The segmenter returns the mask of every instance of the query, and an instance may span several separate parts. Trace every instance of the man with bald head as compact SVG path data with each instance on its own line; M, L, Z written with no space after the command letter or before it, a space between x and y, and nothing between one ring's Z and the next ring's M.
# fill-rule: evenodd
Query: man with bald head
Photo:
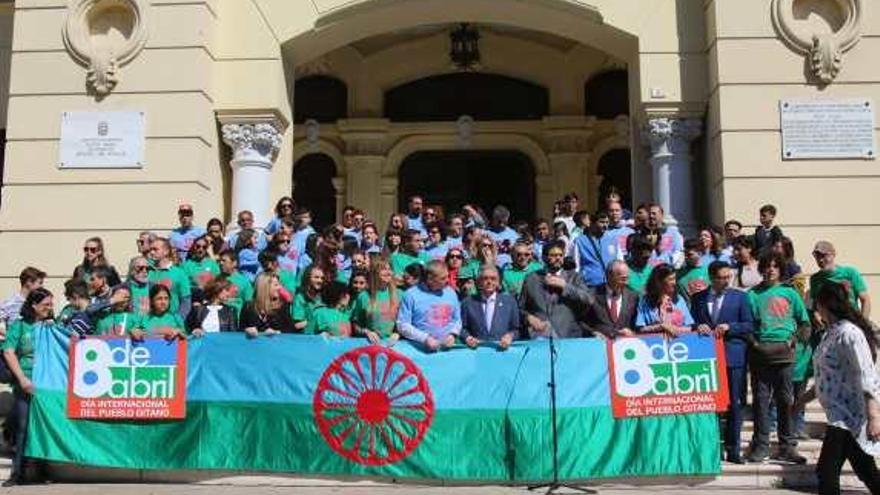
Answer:
M607 266L606 275L607 283L599 287L596 291L595 299L588 313L587 323L594 336L603 336L610 339L635 335L634 328L639 295L627 286L629 279L629 267L625 261L615 260Z

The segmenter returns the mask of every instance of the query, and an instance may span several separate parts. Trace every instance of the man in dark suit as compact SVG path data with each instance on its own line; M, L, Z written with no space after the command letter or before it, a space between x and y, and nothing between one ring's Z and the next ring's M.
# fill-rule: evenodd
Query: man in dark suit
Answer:
M483 341L497 341L502 350L507 349L519 333L521 327L519 310L516 299L509 294L499 291L500 279L498 269L488 264L481 269L477 281L479 292L466 298L462 303L462 331L461 336L469 347L476 348Z
M555 241L545 246L543 253L546 268L528 275L524 283L519 302L530 337L546 337L551 334L557 338L573 338L582 337L590 333L585 321L587 310L593 303L594 297L577 271L563 269L565 250L565 242Z
M711 287L694 295L692 302L692 310L698 332L705 335L713 334L724 339L730 401L730 408L726 416L725 439L725 449L728 461L739 464L743 463L740 453L740 438L742 422L742 398L746 383L747 359L747 340L754 331L753 315L746 294L729 286L733 276L733 269L726 263L719 260L710 264L709 269Z
M597 289L594 302L589 309L587 323L594 336L602 335L609 339L613 339L619 336L635 336L634 327L639 295L627 286L629 275L629 268L625 261L617 260L607 266L605 273L606 283Z

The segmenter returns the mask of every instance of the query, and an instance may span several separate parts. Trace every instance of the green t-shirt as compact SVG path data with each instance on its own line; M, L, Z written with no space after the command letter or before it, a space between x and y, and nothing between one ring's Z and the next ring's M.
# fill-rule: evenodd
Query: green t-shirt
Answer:
M757 322L755 336L759 342L787 342L796 331L799 325L808 323L809 319L803 301L798 293L791 287L779 284L772 286L761 284L749 290L748 295L751 308Z
M412 256L406 253L400 251L391 255L390 260L391 267L394 275L399 277L403 274L406 267L412 264L424 265L427 261L427 257L422 251L416 256Z
M278 274L279 282L282 286L286 290L293 296L297 291L300 281L296 274L292 272L283 270L279 270Z
M209 257L205 257L200 261L195 261L191 259L187 259L181 266L182 270L186 273L189 278L191 287L203 287L209 281L220 274L220 268L217 262Z
M170 303L170 312L177 313L182 299L191 296L191 288L189 278L181 268L172 265L165 269L157 268L153 268L149 273L149 280L151 284L156 284L163 285L169 288L171 294Z
M630 271L627 286L632 290L641 295L643 295L648 280L653 270L653 266L651 264L647 264L640 270L631 264L627 263Z
M141 284L131 281L127 284L131 292L131 307L133 312L141 316L143 316L149 313L150 309L149 291L150 287L150 283Z
M35 323L28 323L21 319L19 319L9 325L6 335L6 339L3 344L3 350L13 350L18 358L21 369L25 376L29 379L31 379L34 362L34 335Z
M227 301L227 305L235 309L238 314L240 314L244 304L252 300L254 296L254 291L253 286L248 278L240 272L236 271L228 276L228 280L233 286L233 294Z
M502 289L507 292L515 296L520 295L525 278L530 274L543 268L543 266L540 262L532 261L525 268L521 269L513 265L508 266L503 272L502 277Z
M319 305L314 311L315 333L328 333L333 336L344 337L348 337L352 336L352 329L349 312L336 308Z
M361 292L355 300L352 312L352 319L356 322L359 327L373 331L377 333L383 338L387 338L392 335L396 322L398 304L392 304L390 290L386 289L377 291L375 303L371 305L369 292L365 291Z
M293 305L291 305L291 316L295 324L296 322L307 321L306 327L302 331L306 334L316 334L316 323L314 317L314 312L317 307L323 303L319 295L314 299L309 299L301 292L297 292L294 301Z
M701 265L696 267L685 266L677 271L677 284L679 291L689 297L709 287L709 276L707 267Z
M155 315L149 314L142 318L142 323L141 327L145 330L147 334L157 334L162 328L170 328L178 330L185 333L186 331L185 325L181 316L175 312L170 310L161 315Z
M128 335L133 328L143 328L142 317L138 314L127 312L115 312L108 313L99 319L96 325L96 334L104 336L123 337Z
M810 278L810 282L809 295L811 300L815 300L815 297L821 287L828 282L833 282L841 284L846 288L850 298L851 303L855 309L859 309L859 304L858 295L868 290L867 286L858 270L852 267L847 266L837 265L833 271L820 271L814 274Z

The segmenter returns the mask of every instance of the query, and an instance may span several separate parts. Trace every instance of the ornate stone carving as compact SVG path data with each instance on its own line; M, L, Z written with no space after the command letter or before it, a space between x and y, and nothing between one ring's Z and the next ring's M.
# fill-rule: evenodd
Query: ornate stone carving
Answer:
M689 151L690 142L701 134L702 123L699 119L681 118L658 117L649 120L645 130L647 140L650 144L654 155L668 153L675 154Z
M295 68L295 76L298 78L319 75L324 75L332 73L332 63L325 57L320 57L300 65Z
M860 32L863 13L863 0L772 0L772 16L774 25L778 33L792 49L808 57L811 72L823 85L831 84L842 68L843 54L857 44L861 36Z
M90 89L100 97L106 95L113 90L119 80L119 68L134 59L143 48L146 42L148 33L142 0L73 0L69 6L66 21L63 27L62 35L66 48L74 59L88 70L87 79Z
M222 125L223 141L233 149L234 156L233 160L262 158L270 167L281 147L282 141L282 134L273 124L265 123L244 124L232 123Z

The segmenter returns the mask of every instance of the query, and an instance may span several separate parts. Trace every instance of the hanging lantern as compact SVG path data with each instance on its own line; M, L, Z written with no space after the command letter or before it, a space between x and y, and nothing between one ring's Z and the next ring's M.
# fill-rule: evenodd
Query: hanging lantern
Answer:
M476 29L472 28L466 23L462 23L459 27L453 30L450 34L450 59L454 67L459 70L466 71L475 70L479 67L480 63L479 40L480 36Z

